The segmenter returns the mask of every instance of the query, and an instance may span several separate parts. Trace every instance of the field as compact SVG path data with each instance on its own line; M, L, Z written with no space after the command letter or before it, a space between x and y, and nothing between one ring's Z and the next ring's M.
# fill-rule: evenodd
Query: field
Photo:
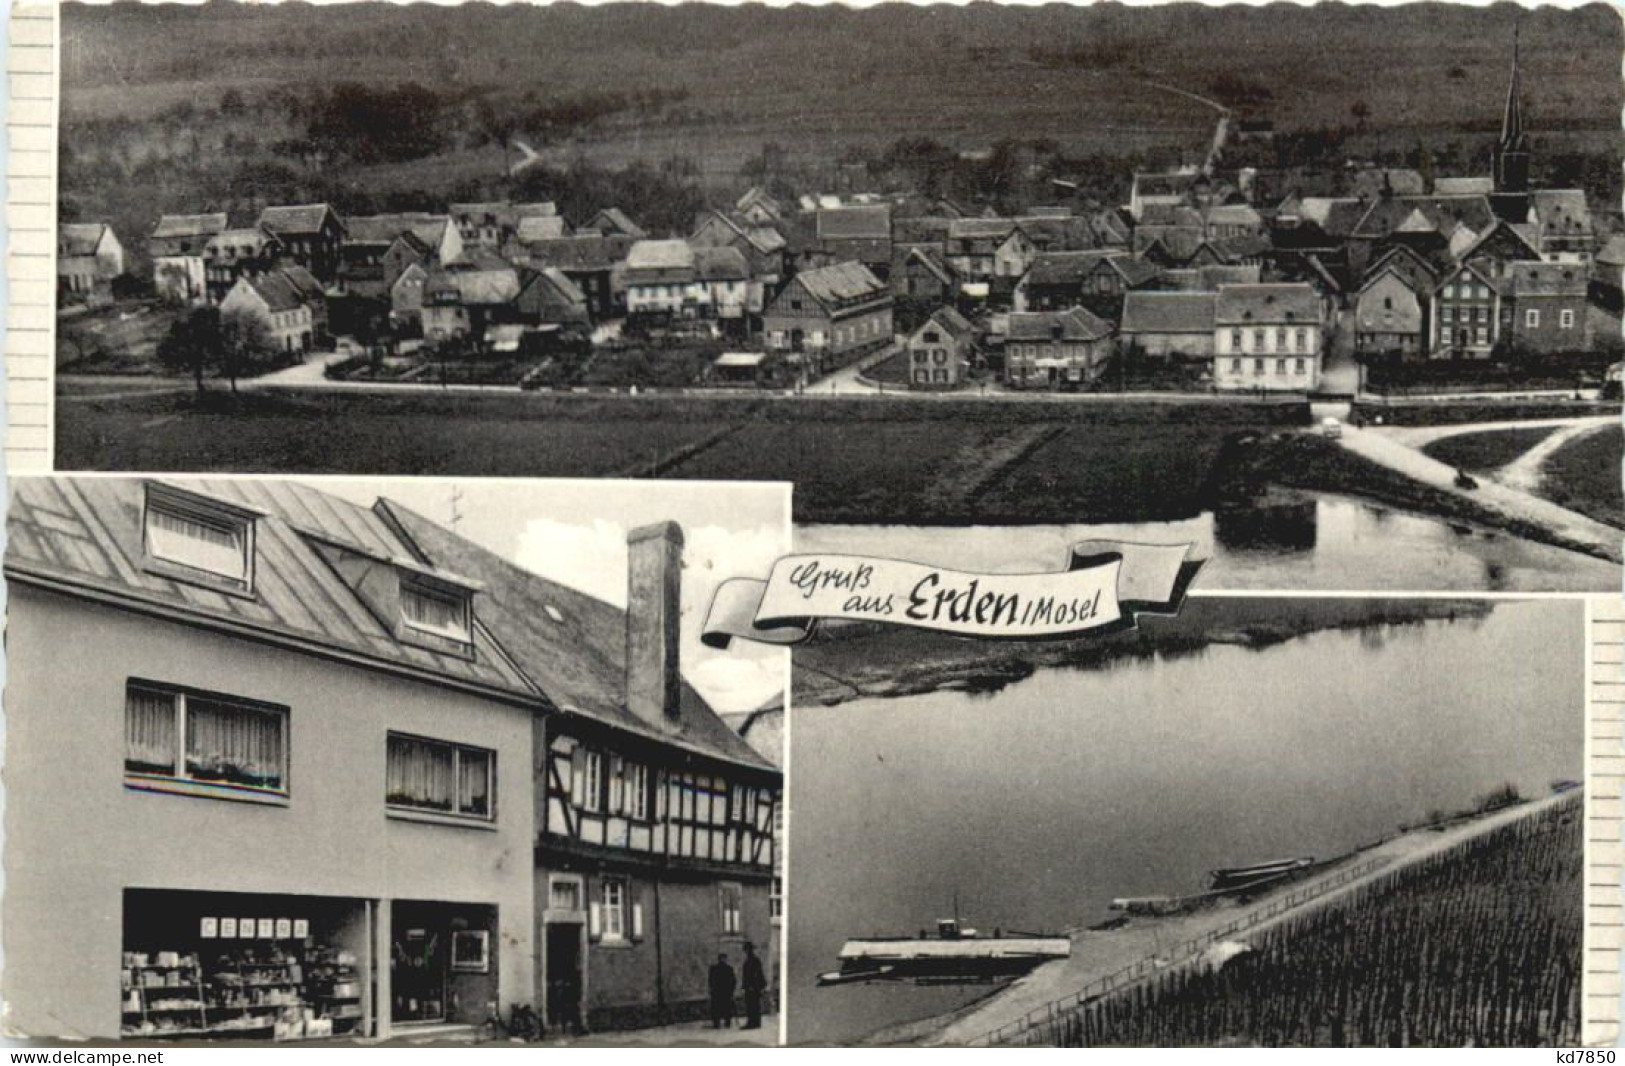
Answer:
M403 397L351 394L292 397L246 394L236 398L213 392L201 402L185 391L147 397L103 400L88 398L58 407L58 466L63 469L224 470L247 472L495 476L577 476L621 474L653 463L725 424L707 420L603 420L583 410L581 419L558 420L545 417L546 407L517 398L509 403L457 394Z
M1234 434L1233 428L1213 426L1148 427L1090 425L1065 427L1011 467L981 496L981 510L988 515L1010 516L1013 521L1040 499L1050 510L1067 515L1066 522L1116 521L1125 517L1118 501L1141 498L1148 506L1136 508L1133 516L1142 520L1186 518L1212 504L1208 488L1225 442Z
M747 394L713 397L363 392L247 392L234 398L216 390L199 400L183 387L163 395L103 397L69 390L59 407L57 457L63 469L286 471L292 473L543 476L656 476L692 479L795 480L795 517L820 522L1002 523L1145 520L1193 516L1208 504L1203 494L1226 436L1307 419L1303 404L1000 401L886 398L767 400ZM1053 439L1065 442L1036 468L1046 480L1039 495L1009 489L1006 478L1026 478Z
M1552 454L1543 467L1540 494L1564 506L1616 527L1625 528L1625 498L1622 494L1622 463L1625 459L1625 441L1619 431L1601 431L1583 436L1567 444Z
M1552 427L1533 427L1457 434L1431 442L1422 448L1423 452L1436 460L1468 471L1481 472L1497 469L1513 461L1552 433Z
M156 348L177 317L172 310L149 304L135 306L123 305L63 318L58 321L56 361L58 372L88 374L93 373L154 375L163 373L155 358Z
M1520 18L1528 111L1537 116L1536 182L1588 188L1599 201L1616 203L1619 19L1601 3L1571 12L1443 5L1232 8L974 4L962 7L886 4L859 11L828 7L578 5L92 5L64 4L61 205L64 215L111 220L140 267L143 235L159 213L222 208L247 221L265 202L329 200L350 214L502 195L556 198L575 222L612 197L657 229L687 227L695 207L778 177L797 187L834 188L837 162L881 157L905 139L954 153L1020 143L976 188L994 198L1006 196L1034 158L1102 202L1121 203L1132 167L1194 158L1211 138L1216 103L1234 107L1296 141L1366 157L1407 158L1424 142L1439 173L1482 171L1500 117L1514 16ZM321 94L347 82L380 91L425 86L435 115L406 158L348 158L346 141L321 141L311 126ZM1236 144L1234 162L1303 162L1285 142ZM542 160L518 181L506 180L505 137L527 142ZM644 165L627 181L584 174ZM1053 196L1046 170L1036 189Z
M1103 998L1043 1027L1043 1042L1069 1046L1574 1046L1580 1028L1583 860L1581 803L1575 799L1489 832L1246 938L1250 950L1215 968L1177 970L1126 993Z

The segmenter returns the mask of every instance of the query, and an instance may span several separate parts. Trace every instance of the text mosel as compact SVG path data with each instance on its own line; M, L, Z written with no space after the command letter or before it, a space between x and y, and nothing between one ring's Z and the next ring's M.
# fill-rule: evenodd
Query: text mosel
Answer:
M806 600L825 592L846 593L841 603L841 614L900 620L928 626L944 624L1012 627L1082 627L1100 617L1102 591L1098 586L1088 595L1049 595L997 590L983 585L983 578L929 570L904 591L876 592L874 567L866 563L850 567L828 566L818 559L799 564L789 572L790 581Z

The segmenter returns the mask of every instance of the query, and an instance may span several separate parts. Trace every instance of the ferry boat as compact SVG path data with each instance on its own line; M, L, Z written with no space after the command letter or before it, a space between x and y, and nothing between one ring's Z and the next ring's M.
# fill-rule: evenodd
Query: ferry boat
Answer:
M851 939L844 944L839 953L840 969L820 974L816 984L823 986L879 981L908 981L919 984L987 983L999 978L1019 976L1045 962L1070 957L1071 942L1067 937L1018 933L981 937L975 929L962 927L957 918L938 920L936 936Z

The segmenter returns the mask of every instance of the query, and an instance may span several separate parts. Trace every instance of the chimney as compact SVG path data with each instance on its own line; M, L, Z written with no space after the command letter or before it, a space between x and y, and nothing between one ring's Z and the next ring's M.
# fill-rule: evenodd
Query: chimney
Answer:
M668 521L637 528L628 534L628 592L626 622L625 683L628 709L645 723L661 728L674 728L680 717L681 683L679 641L681 564L684 540L680 525Z

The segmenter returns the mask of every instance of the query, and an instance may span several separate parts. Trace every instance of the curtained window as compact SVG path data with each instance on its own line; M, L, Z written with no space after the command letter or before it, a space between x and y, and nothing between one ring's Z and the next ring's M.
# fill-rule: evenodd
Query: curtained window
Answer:
M247 587L249 575L249 531L247 522L205 513L200 509L188 508L173 501L149 499L145 522L146 551L154 558L224 578Z
M742 929L742 885L725 882L719 885L719 891L722 925L721 931L725 934L739 934Z
M126 691L126 773L166 776L189 781L247 787L286 794L287 736L287 709L219 696L133 683Z
M605 879L601 886L601 906L602 938L606 940L621 940L626 938L626 882L616 879Z
M490 820L494 809L494 753L489 750L392 733L387 737L386 799L387 805Z
M403 583L401 590L401 610L406 623L414 628L466 643L470 640L469 609L468 598L427 588L420 585Z
M649 800L649 766L633 763L626 763L625 784L626 794L625 813L631 818L637 820L648 820L649 816L648 804Z

